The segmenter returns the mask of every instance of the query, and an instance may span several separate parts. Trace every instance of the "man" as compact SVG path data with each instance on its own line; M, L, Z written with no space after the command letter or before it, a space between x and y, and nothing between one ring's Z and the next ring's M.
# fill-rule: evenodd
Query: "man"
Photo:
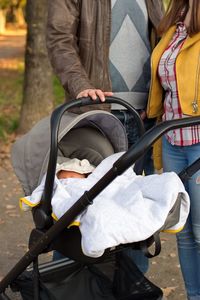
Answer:
M102 102L98 107L92 106L93 109L111 109L104 101L106 96L116 96L120 97L131 104L136 108L147 125L146 127L153 126L146 119L145 109L148 96L149 83L150 79L150 58L151 50L157 42L156 32L156 28L163 14L163 5L161 0L62 0L53 0L49 2L47 32L47 46L51 63L55 72L59 78L66 92L68 100L83 97L91 97L94 101L98 96ZM123 108L116 105L112 105L111 110L122 122L126 128L129 142L129 146L135 143L138 137L137 125L131 115ZM134 257L137 264L144 273L147 269L148 265L140 251L130 251L129 255ZM146 174L152 173L151 158L146 165ZM91 108L87 107L82 107L75 110L75 112L80 113Z
M157 38L155 29L161 19L163 11L162 0L143 0L139 1L133 0L110 0L98 1L88 0L86 1L74 0L69 1L59 0L49 1L49 6L47 32L47 46L52 65L70 99L89 96L94 100L98 97L104 102L106 96L119 96L134 106L139 112L142 118L146 119L145 111L148 93L150 74L150 65L149 60L151 49L155 44ZM114 113L123 123L126 127L130 146L135 143L138 137L137 125L130 114L115 105L111 105ZM146 165L146 174L152 173L152 167L149 166L153 162L149 159ZM89 107L76 109L75 112L79 113L89 109ZM145 120L145 124L148 129L152 124L152 120ZM103 109L109 109L108 105L102 103L98 108ZM92 106L92 110L98 107Z
M122 58L117 57L118 53L122 56L129 55L124 61L124 64L129 57L129 63L134 70L131 74L137 71L142 76L143 68L147 70L148 60L150 53L150 46L149 37L154 45L156 43L155 29L159 22L162 15L163 6L161 0L127 0L97 1L89 0L85 1L77 0L66 1L62 0L49 1L47 33L47 45L51 62L55 72L59 77L64 88L72 99L89 96L95 100L98 95L103 103L106 95L111 96L113 92L110 75L110 70L117 66L114 59L117 59L119 64L122 62ZM128 100L131 104L135 104L137 109L145 108L145 102L142 98L141 103L135 94L135 99ZM137 93L137 87L134 91L130 83L124 78L126 84L125 91L131 86L131 91ZM116 46L121 46L126 52L120 53L121 49ZM145 78L149 83L149 74L145 74ZM110 56L111 67L109 67L109 49L111 58ZM145 88L145 93L148 93L147 82ZM123 69L117 71L123 76ZM134 53L139 49L143 53ZM135 70L142 66L141 70ZM135 59L140 60L137 64ZM135 61L133 66L131 60ZM133 83L137 83L136 79ZM128 44L123 44L128 41Z

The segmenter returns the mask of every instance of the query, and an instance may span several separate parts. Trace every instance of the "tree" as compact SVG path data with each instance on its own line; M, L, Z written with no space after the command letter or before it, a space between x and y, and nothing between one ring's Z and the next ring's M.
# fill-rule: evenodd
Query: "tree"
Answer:
M5 13L3 9L2 10L0 6L0 34L3 34L5 32L6 18Z
M25 22L24 17L23 10L25 6L26 2L26 0L1 0L0 3L0 34L1 34L5 32L6 24L8 22L10 23L14 23L18 26L23 27L25 26Z
M6 20L6 11L9 5L9 0L2 0L0 4L0 34L3 34L5 32Z
M23 98L19 128L19 133L23 133L30 129L37 121L52 112L53 104L52 70L48 58L45 40L46 23L47 15L47 0L27 0L26 10L27 30L27 36L25 56L25 68L24 81Z

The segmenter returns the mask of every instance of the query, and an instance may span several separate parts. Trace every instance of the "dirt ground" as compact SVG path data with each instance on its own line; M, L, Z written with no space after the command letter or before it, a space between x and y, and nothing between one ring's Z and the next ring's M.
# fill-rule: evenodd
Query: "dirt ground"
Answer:
M23 195L20 185L13 171L10 161L10 144L6 145L1 143L0 146L0 242L0 280L11 269L26 251L30 232L33 227L32 217L30 213L24 213L20 211L18 204L19 197ZM163 289L165 295L165 299L174 300L186 300L177 254L175 238L173 235L161 234L162 244L162 250L159 256L150 260L150 266L147 275L149 279ZM23 55L25 42L25 35L21 32L17 34L10 32L3 36L0 35L0 78L2 62L5 67L5 63L9 64L9 60L17 59ZM20 299L19 295L11 294L11 299L15 300ZM51 253L48 255L51 260Z

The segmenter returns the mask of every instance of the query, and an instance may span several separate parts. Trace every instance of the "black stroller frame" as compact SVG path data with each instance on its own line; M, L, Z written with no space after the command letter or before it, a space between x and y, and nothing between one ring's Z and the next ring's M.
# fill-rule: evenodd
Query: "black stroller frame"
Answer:
M141 136L137 143L126 152L114 163L112 167L90 190L85 192L81 198L54 224L52 223L51 210L51 201L56 167L58 146L57 141L59 127L61 119L64 113L71 108L77 106L82 106L94 104L101 104L100 100L92 101L88 98L77 99L62 105L55 109L51 117L51 139L50 154L44 192L40 206L33 210L33 217L36 228L32 230L29 241L29 250L0 282L0 300L11 299L6 295L5 291L20 274L32 263L36 275L39 273L38 268L38 256L42 253L47 252L52 250L50 246L52 242L74 219L78 215L84 211L87 207L93 203L94 198L118 176L128 169L132 165L145 154L155 141L168 131L177 128L200 124L200 116L196 117L190 117L183 119L163 122L153 127L145 133L142 120L135 109L124 101L115 97L106 97L106 103L117 103L128 109L135 117L137 121L140 135ZM190 166L182 171L179 175L182 181L191 177L200 167L200 158ZM38 276L36 276L34 290L34 300L39 300ZM92 263L104 260L109 254L105 253L100 259L93 259L86 261ZM119 246L120 249L125 246Z

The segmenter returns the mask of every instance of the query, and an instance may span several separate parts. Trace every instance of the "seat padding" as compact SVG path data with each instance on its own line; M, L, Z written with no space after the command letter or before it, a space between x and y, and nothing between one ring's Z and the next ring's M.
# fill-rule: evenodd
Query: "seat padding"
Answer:
M59 144L59 149L63 156L65 157L83 159L89 159L90 163L96 166L105 158L115 152L111 143L102 131L95 127L91 126L86 126L88 127L75 128L69 131L62 139ZM59 158L61 164L61 159Z

